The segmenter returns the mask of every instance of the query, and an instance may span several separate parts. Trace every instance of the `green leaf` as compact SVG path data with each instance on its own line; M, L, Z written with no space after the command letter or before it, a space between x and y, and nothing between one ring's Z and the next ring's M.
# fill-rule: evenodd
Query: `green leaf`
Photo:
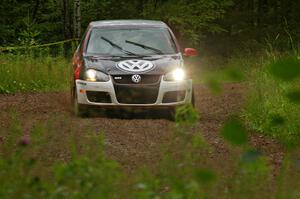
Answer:
M210 90L215 94L220 94L222 91L222 87L219 81L215 78L210 78L212 79L209 79L206 83Z
M300 103L300 90L296 90L289 92L286 96L291 102Z
M221 134L225 140L226 140L232 144L235 145L239 145L243 144L247 142L247 136L244 128L240 121L236 119L230 119L230 120L226 122L221 130Z
M206 184L211 182L215 179L215 175L213 171L206 169L200 169L196 171L195 174L196 179L200 182Z
M196 123L198 121L199 117L198 113L192 105L193 104L186 104L182 106L181 106L176 109L175 119L176 123L181 124L181 125L188 124L190 125Z
M273 76L282 80L286 81L290 81L300 77L300 60L296 58L292 57L287 57L289 58L283 58L278 60L274 62L270 65L270 71Z
M283 125L285 122L285 118L283 117L279 114L271 114L270 117L272 126L273 125L277 125L275 126L279 125Z
M226 72L225 70L226 74L230 80L235 81L242 81L246 78L245 77L243 73L240 69L236 68L229 68L231 69L227 69Z
M261 153L257 151L253 150L248 150L250 151L245 152L242 157L242 162L245 163L253 163L257 161L261 156Z

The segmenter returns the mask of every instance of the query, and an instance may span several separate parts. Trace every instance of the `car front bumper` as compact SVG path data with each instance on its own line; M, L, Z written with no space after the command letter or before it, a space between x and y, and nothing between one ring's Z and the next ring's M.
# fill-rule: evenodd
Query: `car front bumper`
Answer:
M112 78L107 82L90 82L82 80L76 80L77 103L81 104L98 106L117 107L127 107L125 106L134 107L162 107L175 106L183 104L190 103L192 99L192 80L190 79L178 82L172 81L164 81L162 78L157 88L158 89L157 96L153 102L154 103L120 103L120 96L117 96L115 91L116 85L114 85ZM109 102L97 102L89 100L87 93L91 92L103 92L107 93L108 97L110 98ZM175 93L176 92L182 92L182 97L177 100L169 101L165 99L167 93L171 93L171 92ZM141 85L134 84L130 85L126 85L128 89L136 87L140 87L138 88L143 91L143 87L148 85ZM146 89L143 95L147 95Z

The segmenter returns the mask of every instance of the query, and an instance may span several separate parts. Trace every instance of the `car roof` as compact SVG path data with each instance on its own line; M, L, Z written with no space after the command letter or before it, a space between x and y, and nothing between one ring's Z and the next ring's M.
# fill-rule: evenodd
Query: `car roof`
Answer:
M133 26L150 27L168 27L165 23L161 21L149 20L103 20L99 21L94 21L90 23L90 26L95 27L113 26Z

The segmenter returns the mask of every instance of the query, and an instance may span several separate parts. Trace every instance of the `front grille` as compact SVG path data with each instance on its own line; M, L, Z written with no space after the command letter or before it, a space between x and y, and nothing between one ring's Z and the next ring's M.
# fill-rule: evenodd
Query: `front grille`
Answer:
M142 85L144 86L138 85L140 86L134 85L115 85L115 91L117 99L119 103L128 104L153 104L156 102L158 94L159 88L159 82L158 84L152 85Z
M87 97L90 102L101 103L111 103L111 98L109 94L109 93L106 92L86 91Z
M164 95L163 99L163 103L170 103L183 101L185 99L186 91L168 91L170 92L166 92Z
M161 75L140 75L141 77L141 82L137 83L140 84L155 84L159 82L161 77ZM119 84L137 84L133 82L131 78L132 78L132 75L114 75L113 77L114 83Z

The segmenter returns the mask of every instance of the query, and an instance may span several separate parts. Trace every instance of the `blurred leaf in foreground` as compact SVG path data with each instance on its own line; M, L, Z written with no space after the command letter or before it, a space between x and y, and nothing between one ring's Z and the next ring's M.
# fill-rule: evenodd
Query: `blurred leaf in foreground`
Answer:
M247 142L247 136L244 128L240 121L236 119L231 119L226 122L221 130L221 134L225 140L226 140L232 144L235 145L239 145L243 144Z
M195 172L195 176L198 181L205 184L212 182L215 178L216 177L213 171L206 169L199 169L199 170Z
M285 122L285 118L283 117L279 114L273 114L270 116L271 122L271 124L274 125L283 125Z
M240 70L242 69L234 68L230 68L226 70L225 73L227 76L231 81L235 81L237 82L245 80L245 77L242 71Z
M283 58L273 62L270 66L270 71L272 75L282 80L286 81L290 81L295 79L298 77L300 77L300 60L296 58L290 57L286 58Z
M252 163L256 162L261 155L261 153L257 151L253 150L248 150L250 151L245 152L242 157L242 162L245 163Z
M291 102L300 103L300 90L295 90L290 92L286 95L287 97Z
M220 94L222 91L222 87L219 81L215 78L212 78L208 79L206 83L209 89L215 94Z
M193 124L197 122L199 118L198 112L195 109L192 104L188 104L181 106L176 109L175 119L176 123L182 125L186 124L189 125Z

